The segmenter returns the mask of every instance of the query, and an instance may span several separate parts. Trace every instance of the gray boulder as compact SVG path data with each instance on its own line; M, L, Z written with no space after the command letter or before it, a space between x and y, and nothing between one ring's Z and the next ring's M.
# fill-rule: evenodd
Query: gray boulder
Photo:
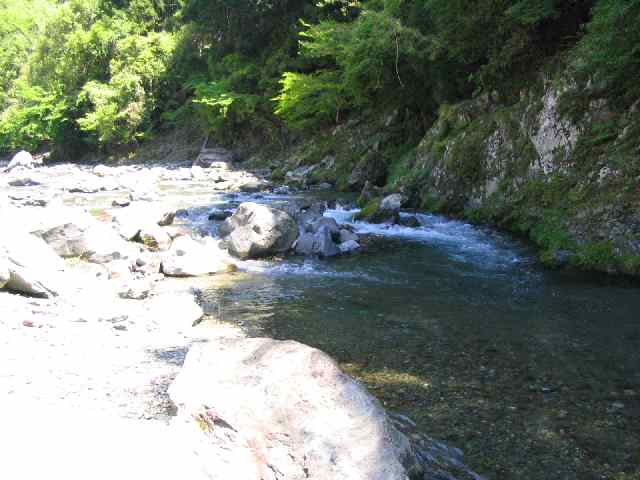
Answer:
M341 229L339 233L339 240L341 244L344 243L352 241L359 241L359 236L356 234L346 229Z
M291 249L298 237L298 226L292 217L285 212L263 205L252 203L243 203L238 208L235 214L223 223L220 228L220 234L228 237L227 242L230 253L242 259L266 257L287 252Z
M334 361L323 352L296 342L257 338L245 339L221 339L215 342L194 344L189 351L183 368L170 388L170 395L179 412L173 425L204 461L203 469L213 478L232 478L236 480L405 480L422 478L425 470L409 439L397 429L378 401L360 384L342 372Z
M338 245L340 252L344 254L349 253L356 251L360 249L360 245L358 241L352 240L348 240Z
M322 257L332 257L340 254L341 253L339 248L334 241L330 227L326 225L322 225L315 233L307 232L301 235L296 244L296 253L303 255L318 255Z
M9 180L8 183L9 186L18 187L22 187L37 186L41 183L29 177L20 177L22 178L18 178L11 180Z
M79 257L90 250L85 237L85 229L73 223L67 223L38 233L44 241L52 247L57 254L64 258L75 257Z
M404 198L399 194L393 194L381 199L372 199L355 217L356 220L374 223L389 223L394 224L399 222L400 218L400 209Z
M209 148L202 151L192 165L204 168L210 168L223 164L231 164L234 160L234 156L232 152L223 148Z
M313 228L314 232L318 232L324 226L331 234L337 238L339 238L340 232L340 228L337 222L334 218L326 217L322 217L314 223Z
M323 214L327 208L326 202L314 202L303 199L304 200L294 201L286 205L283 209L302 226L304 230L312 232L314 231L314 224L323 217Z
M393 212L399 211L402 206L403 198L401 194L393 194L387 196L383 198L380 204L380 209L384 211L388 211Z

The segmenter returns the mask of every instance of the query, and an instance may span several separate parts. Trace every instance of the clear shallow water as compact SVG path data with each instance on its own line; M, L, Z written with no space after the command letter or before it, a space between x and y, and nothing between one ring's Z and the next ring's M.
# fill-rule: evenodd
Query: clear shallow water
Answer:
M295 258L278 263L263 261L241 262L237 281L229 287L205 292L206 309L220 319L242 325L250 334L297 340L323 349L338 359L344 368L365 383L389 407L414 417L425 431L466 450L468 463L489 478L566 479L612 478L621 480L640 479L640 287L574 273L543 270L528 247L506 236L434 215L419 215L420 229L352 223L352 211L339 210L326 213L369 237L364 253L329 261Z

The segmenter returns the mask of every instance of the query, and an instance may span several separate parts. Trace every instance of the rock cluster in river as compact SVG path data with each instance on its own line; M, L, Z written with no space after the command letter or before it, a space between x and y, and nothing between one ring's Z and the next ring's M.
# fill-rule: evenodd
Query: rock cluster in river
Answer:
M286 211L250 202L246 202L240 205L235 213L224 221L220 227L219 232L224 238L230 253L242 259L270 257L290 252L310 256L331 257L360 249L359 237L347 227L340 227L334 219L322 216L326 206L321 202L306 204L293 203Z

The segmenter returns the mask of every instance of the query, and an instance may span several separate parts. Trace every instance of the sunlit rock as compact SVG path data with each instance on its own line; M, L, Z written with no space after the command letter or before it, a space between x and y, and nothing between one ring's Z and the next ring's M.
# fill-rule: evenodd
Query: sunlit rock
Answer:
M188 236L180 236L174 240L169 251L162 255L162 271L166 276L181 277L186 277L199 276L220 273L228 271L232 262L226 251L222 250L219 246L219 242L212 240L203 243L199 242Z
M2 276L8 272L8 278L3 283L3 288L34 296L45 297L54 296L58 294L63 286L59 275L65 266L62 260L42 239L14 228L0 235L0 265L4 265L1 269L6 269Z
M168 232L158 225L152 224L143 227L139 233L139 238L141 243L153 250L168 250L171 245L171 237Z
M408 439L395 428L378 401L361 385L343 373L332 359L320 351L296 342L254 338L224 340L193 345L182 370L170 389L171 398L180 411L173 425L180 429L204 463L205 470L212 478L312 480L405 480L422 477L423 468Z
M28 169L34 168L41 165L43 161L35 159L29 152L22 150L15 154L8 165L5 171L10 171L20 167Z
M298 237L298 226L292 217L285 212L263 205L248 202L240 205L234 215L226 220L220 227L220 234L228 237L229 251L234 255L241 258L259 258L284 253L290 250Z

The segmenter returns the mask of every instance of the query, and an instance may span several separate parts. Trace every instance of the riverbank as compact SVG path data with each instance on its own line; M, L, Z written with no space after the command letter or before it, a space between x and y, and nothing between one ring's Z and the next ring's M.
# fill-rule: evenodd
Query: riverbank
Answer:
M407 478L408 473L429 479L444 474L461 479L479 478L462 465L460 452L421 434L407 417L388 415L364 388L343 374L328 356L298 343L263 340L286 365L299 365L286 359L291 355L309 359L310 369L340 381L319 382L306 369L291 371L272 365L268 357L257 371L282 394L268 397L272 402L300 395L306 408L321 401L307 417L317 419L316 425L326 424L327 408L349 422L330 428L296 431L298 413L292 411L290 428L282 433L298 440L274 443L273 436L261 437L263 431L280 432L268 419L281 414L287 403L271 409L244 409L232 395L224 405L218 395L197 400L201 394L216 385L209 374L193 374L205 365L210 354L190 354L198 358L182 368L187 352L228 347L228 358L220 363L232 366L234 355L255 343L237 323L221 322L219 312L201 300L208 292L232 287L246 271L262 262L230 257L226 251L234 240L233 235L223 247L217 236L222 219L248 199L274 202L290 212L296 204L286 195L264 191L269 186L261 177L230 168L224 161L204 166L157 165L108 167L61 164L49 166L16 167L3 174L2 232L2 285L10 290L0 292L0 336L3 342L0 388L15 416L27 415L30 409L37 409L13 444L6 447L16 461L2 465L10 473L23 456L13 450L27 441L35 456L52 431L67 427L50 453L57 452L53 473L73 478L88 474L91 462L79 462L71 470L67 452L103 445L102 437L127 437L112 453L122 457L107 470L121 476L140 468L127 469L126 462L136 461L126 447L137 439L143 443L137 462L144 462L159 452L171 452L150 470L161 472L160 479L177 470L176 462L189 462L185 478L217 478L222 463L235 472L237 458L227 458L225 452L253 457L257 471L275 471L274 479L299 478L277 470L282 467L298 469L285 454L312 446L307 468L310 478L326 478L326 458L340 457L336 478L356 467L355 478ZM358 448L373 460L352 463L348 441L356 432L369 432ZM250 388L243 373L230 370L221 382L236 382L239 390ZM332 220L315 213L305 217L322 224L329 243ZM230 444L217 432L231 421L238 434ZM309 384L302 390L293 388L286 378L290 374ZM29 443L28 438L38 426L48 433ZM244 463L246 480L252 479L253 463ZM342 427L341 444L335 447L334 433ZM91 452L86 457L104 461L100 452ZM24 469L26 479L40 467ZM267 442L264 452L252 441ZM264 427L254 432L254 422L264 422ZM101 439L92 438L94 428L100 431ZM188 378L176 386L176 375ZM244 203L258 212L260 205ZM185 440L177 449L176 438Z

